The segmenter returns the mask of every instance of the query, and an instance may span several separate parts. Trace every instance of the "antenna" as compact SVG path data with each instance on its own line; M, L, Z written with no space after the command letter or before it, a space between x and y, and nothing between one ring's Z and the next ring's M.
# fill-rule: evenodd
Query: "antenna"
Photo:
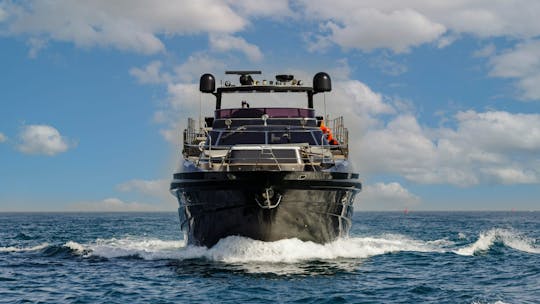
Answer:
M251 74L261 74L261 71L255 71L246 70L242 71L226 71L225 74L227 74L240 75L240 76L239 80L241 85L253 85L255 81L253 79L251 76Z
M324 111L325 118L323 119L328 120L327 110L326 103L326 95L327 94L323 93L323 97Z
M203 129L202 128L202 94L199 94L199 130Z

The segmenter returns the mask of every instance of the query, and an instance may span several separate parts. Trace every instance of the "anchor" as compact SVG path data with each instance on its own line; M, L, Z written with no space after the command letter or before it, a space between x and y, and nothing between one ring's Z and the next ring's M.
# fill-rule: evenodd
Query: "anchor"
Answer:
M282 195L278 193L276 194L272 187L269 187L264 190L261 195L264 200L263 202L259 201L259 197L255 197L255 200L259 206L260 207L264 209L273 209L277 207L280 203L282 198ZM275 198L273 197L277 197L277 201L273 202L272 203L272 198Z

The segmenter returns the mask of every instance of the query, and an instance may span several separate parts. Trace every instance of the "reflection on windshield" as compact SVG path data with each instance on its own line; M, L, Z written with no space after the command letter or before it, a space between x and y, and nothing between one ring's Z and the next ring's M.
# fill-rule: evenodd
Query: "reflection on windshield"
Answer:
M311 132L307 132L303 131L304 132L268 132L268 144L276 144L299 143L308 143L312 145L318 144L317 143L313 136Z
M256 132L234 131L229 131L227 132L222 132L222 134L219 141L219 145L224 145L245 144L265 144L265 132Z

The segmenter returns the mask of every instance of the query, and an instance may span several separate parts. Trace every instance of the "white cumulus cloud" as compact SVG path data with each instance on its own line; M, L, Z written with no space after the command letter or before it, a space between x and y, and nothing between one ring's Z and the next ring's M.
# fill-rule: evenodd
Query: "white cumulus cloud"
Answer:
M198 83L201 75L205 73L210 73L216 75L223 73L225 69L225 63L213 57L206 53L195 53L188 57L188 59L183 63L175 67L174 66L175 76L176 74L175 80L186 83Z
M203 109L207 109L213 105L215 99L207 94L200 94L198 84L199 77L204 73L212 73L215 75L221 74L225 68L225 63L211 57L206 53L196 53L188 57L185 62L179 65L172 67L168 70L163 67L162 63L158 61L154 61L142 68L134 67L130 69L130 74L142 83L149 84L160 84L166 87L167 96L166 100L162 103L162 109L157 110L154 115L154 120L165 125L160 131L162 135L167 141L175 144L179 144L181 131L188 117L198 117L198 112L201 101Z
M260 1L246 0L227 0L227 3L230 3L238 12L244 16L252 16L259 17L263 16L268 17L274 17L289 16L294 15L289 6L289 0Z
M131 75L137 79L139 83L144 84L155 84L166 83L170 81L171 75L167 73L162 73L161 69L162 67L162 61L153 61L143 68L138 68L134 67L129 70L130 75Z
M355 205L355 210L398 210L420 204L422 200L418 196L413 194L410 192L400 184L396 182L389 183L377 183L370 185L365 185L360 195L357 197Z
M531 40L517 45L513 48L505 51L501 54L495 55L490 58L490 67L491 65L490 75L496 77L516 79L518 88L520 91L520 96L526 100L540 100L540 71L540 40Z
M2 143L6 141L7 141L8 137L7 139L7 136L0 132L0 143Z
M118 185L117 189L123 192L136 192L144 195L153 197L158 198L165 202L170 202L176 205L176 200L170 192L169 190L170 188L171 179L144 180L138 179L134 179Z
M503 111L493 111L477 112L472 110L456 112L451 118L443 117L437 127L422 125L415 114L413 105L404 106L399 99L388 97L374 91L368 85L356 80L335 80L333 92L325 94L329 117L344 115L345 125L349 130L349 140L350 156L359 172L366 177L378 175L395 175L404 178L408 181L421 184L450 184L460 186L472 186L480 184L529 184L540 183L540 114L514 113ZM315 95L315 107L321 114L323 109L322 96Z
M52 156L66 151L73 146L65 137L61 136L60 132L52 126L46 125L28 125L23 127L23 128L19 134L19 138L18 150L26 154L39 154Z
M124 0L111 2L103 0L91 1L52 0L54 1L27 1L20 3L12 3L5 5L4 9L9 18L3 17L9 22L2 31L10 35L27 35L44 39L72 42L79 47L110 46L123 50L129 50L149 54L162 51L166 48L159 35L180 35L209 32L226 33L236 32L244 28L248 22L246 18L233 11L230 4L223 1L213 0L197 0L179 1L157 0L151 3L141 0Z
M231 35L222 34L218 35L214 34L209 36L210 47L215 50L222 52L227 52L233 50L239 51L243 53L248 57L250 61L255 62L262 60L263 56L262 52L260 50L256 45L248 43L246 40L240 37L236 37Z
M411 47L433 41L442 35L447 30L444 26L430 20L423 15L411 9L397 10L388 13L369 8L370 9L361 9L353 12L349 18L344 18L344 24L340 25L334 22L330 21L325 25L331 33L329 37L332 41L345 48L358 48L368 51L379 48L389 48L397 53L406 52Z
M397 115L384 125L375 125L352 141L353 154L361 172L373 174L395 174L403 177L410 181L425 184L452 184L462 186L495 183L507 184L540 183L540 115L534 114L511 113L503 111L491 111L479 113L474 111L457 112L453 119L454 128L430 128L420 125L415 116L403 114Z
M537 84L540 80L539 52L540 20L535 12L540 11L540 2L535 0L491 1L487 0L465 1L439 0L439 1L393 0L384 1L372 0L355 1L351 0L336 0L330 4L323 0L304 0L300 1L304 11L303 17L318 23L319 27L312 30L307 36L309 51L324 49L334 44L346 49L356 49L367 51L378 49L389 49L396 53L408 52L414 47L426 44L433 44L440 48L446 47L462 37L471 36L483 39L505 37L515 46L498 55L495 54L495 47L492 43L472 55L478 57L488 57L491 69L490 76L515 79L520 97L525 100L540 100L540 88ZM390 65L390 73L398 74L407 68L402 65ZM382 61L383 73L386 62Z
M399 52L407 51L412 47L427 43L436 43L443 47L453 42L459 34L468 34L483 38L494 37L509 37L519 39L537 37L540 33L540 21L536 16L535 12L540 11L540 2L533 0L499 1L480 0L476 1L462 1L442 0L438 1L394 0L385 1L369 0L360 1L350 0L336 0L330 4L323 0L302 0L305 18L312 19L323 25L317 32L319 41L324 44L331 41L345 48L355 48L365 50L371 50L377 48L387 48Z

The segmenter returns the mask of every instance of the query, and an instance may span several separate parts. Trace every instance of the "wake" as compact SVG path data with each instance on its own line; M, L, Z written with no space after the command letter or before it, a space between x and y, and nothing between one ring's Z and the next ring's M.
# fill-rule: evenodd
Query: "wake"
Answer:
M343 258L350 259L361 259L393 252L407 251L422 252L445 252L432 242L422 242L399 235L387 235L383 237L357 237L342 239L326 244L319 244L311 242L305 242L298 239L288 239L271 242L264 242L237 236L228 237L219 241L216 245L209 249L205 247L187 246L184 241L166 241L155 239L126 238L122 239L99 239L92 243L82 244L72 241L63 244L75 253L85 256L98 256L106 258L112 258L136 256L146 260L165 259L177 259L181 260L202 258L214 261L230 263L268 262L273 263L293 263L312 260L331 260Z
M535 245L536 241L525 236L516 231L505 229L495 228L485 232L480 233L478 240L472 244L454 251L457 255L470 256L483 252L486 252L496 244L500 243L507 247L523 252L535 254L540 254L540 248Z
M21 252L38 251L47 248L49 245L49 243L46 243L46 242L39 245L27 247L7 246L9 247L0 247L0 253L5 252Z
M145 260L164 259L176 259L181 260L202 258L207 260L231 263L263 262L268 263L294 263L313 260L362 259L385 254L401 252L452 253L464 256L470 256L488 251L495 245L500 243L507 247L526 253L539 254L540 248L535 245L535 240L528 238L513 230L496 228L480 233L476 241L464 247L457 247L455 242L445 239L426 241L413 239L403 235L395 234L387 234L376 237L353 237L340 239L327 244L319 244L311 242L305 242L298 239L288 239L271 242L264 242L237 236L228 237L219 241L216 245L209 249L205 247L187 246L184 241L167 241L156 239L127 238L123 239L100 239L88 244L81 244L74 242L69 242L64 245L80 254L88 256L95 255L107 258L114 258L128 256L137 256Z
M536 240L528 238L516 231L496 228L481 233L475 242L459 248L454 241L446 239L427 241L417 240L400 234L386 234L375 237L353 237L340 239L327 244L319 244L311 242L305 242L298 239L288 239L271 242L264 242L237 236L232 236L221 240L214 246L210 248L187 245L184 240L162 240L154 238L131 237L121 238L99 239L86 243L71 241L56 246L45 243L36 246L24 247L11 246L7 247L0 247L0 252L30 252L39 251L47 253L69 253L84 257L90 257L95 256L105 258L137 257L146 260L172 259L177 260L200 259L229 263L248 263L252 262L273 263L296 263L304 261L348 259L364 259L384 254L402 252L447 253L452 253L463 256L470 256L489 251L495 244L501 244L512 249L531 254L540 254L540 249L536 244ZM459 237L463 238L461 232Z

